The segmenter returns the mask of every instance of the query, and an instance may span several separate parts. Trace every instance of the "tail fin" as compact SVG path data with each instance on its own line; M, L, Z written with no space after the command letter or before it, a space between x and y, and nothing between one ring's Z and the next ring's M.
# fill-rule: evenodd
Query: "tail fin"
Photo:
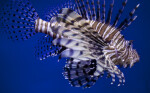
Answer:
M6 32L9 36L9 39L16 40L25 40L36 34L36 32L34 30L34 23L37 18L38 18L38 14L37 13L33 7L28 0L26 1L19 0L19 1L10 0L7 4L3 6L2 11L3 13L1 19L2 20L1 27L4 30L6 30Z

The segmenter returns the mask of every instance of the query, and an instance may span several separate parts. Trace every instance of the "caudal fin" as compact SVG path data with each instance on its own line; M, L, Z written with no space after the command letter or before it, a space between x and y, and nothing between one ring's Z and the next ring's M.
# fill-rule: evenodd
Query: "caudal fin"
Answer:
M7 33L9 38L9 39L16 40L25 40L31 37L36 34L35 30L34 29L34 23L35 21L38 17L38 15L36 11L33 7L28 0L24 1L26 0L21 0L17 1L19 0L13 1L15 0L11 0L7 1L5 5L2 7L1 12L2 12L1 17L1 21L0 25L1 31L3 31Z

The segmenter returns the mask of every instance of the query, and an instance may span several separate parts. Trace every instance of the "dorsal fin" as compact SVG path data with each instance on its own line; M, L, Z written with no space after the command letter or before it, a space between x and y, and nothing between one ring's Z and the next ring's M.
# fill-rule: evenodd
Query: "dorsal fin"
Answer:
M75 9L75 4L72 3L71 0L69 0L63 4L57 6L52 9L48 10L50 9L46 10L48 11L45 16L45 20L44 18L45 21L50 21L50 20L52 17L57 15L58 13L59 15L59 11L63 8L68 8L78 12L77 6Z
M106 13L105 8L105 0L103 0L102 9L102 22L105 23L105 11Z
M114 21L114 22L112 26L116 26L118 22L123 11L126 5L127 1L128 0L125 0L122 4L122 8L118 10L120 11L118 13L115 20Z
M125 30L130 24L131 26L131 23L137 18L136 14L133 18L133 16L136 10L139 6L141 4L139 4L129 13L130 17L128 19L127 23L123 26L121 30Z
M134 16L134 17L130 19L128 23L124 24L126 25L120 30L125 30L130 24L131 26L131 24L137 17L138 16Z
M91 9L89 3L89 1L87 0L86 3L88 7L88 14L89 18L87 19L92 20L92 16Z
M79 7L81 15L83 18L86 18L86 13L83 5L80 0L75 0Z
M45 17L46 21L50 21L50 20L53 16L57 15L60 10L60 8L58 7L56 8L55 8L51 10L50 9L50 13L49 11L48 13Z
M71 1L72 0L68 0L67 5L68 5L67 8L73 9L73 5Z
M81 0L82 4L82 8L85 16L85 19L88 19L88 17L87 14L88 16L87 10L85 6L85 4L83 0Z
M94 0L91 1L92 9L92 19L95 20L96 20L96 13L95 9Z
M56 16L56 21L62 25L63 26L69 29L72 29L77 28L78 32L91 39L95 41L93 42L97 42L95 43L99 42L100 44L100 42L104 44L102 45L105 45L103 41L100 41L101 39L99 35L97 33L91 26L88 21L87 21L83 18L77 13L67 8L63 8L61 11L60 15L59 13L57 17Z
M77 11L80 16L81 14L80 8L77 1L77 0L75 0Z
M96 17L97 15L96 19L97 18L96 20L100 22L101 21L100 8L100 0L97 0L97 12Z
M114 4L114 0L112 0L112 4L111 2L110 6L107 19L106 22L108 24L110 24L111 19L112 15L113 8Z
M138 16L134 16L133 18L133 16L136 10L139 6L141 4L139 4L129 13L129 17L124 20L118 27L117 29L122 30L124 29L132 23L137 17Z

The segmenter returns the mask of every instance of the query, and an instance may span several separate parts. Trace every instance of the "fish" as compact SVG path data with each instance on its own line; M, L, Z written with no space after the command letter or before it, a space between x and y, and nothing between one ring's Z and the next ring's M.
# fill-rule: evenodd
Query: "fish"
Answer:
M68 80L71 86L78 87L89 88L93 86L100 77L103 77L104 74L107 73L107 77L111 77L112 79L111 85L115 82L117 77L119 82L118 86L124 85L125 79L123 72L119 68L119 66L124 68L131 67L140 60L140 58L137 52L133 47L133 40L126 40L120 32L124 30L138 17L134 15L140 4L137 4L135 8L129 13L129 17L125 18L117 27L117 25L125 7L127 3L127 0L124 0L121 7L118 12L113 22L111 23L112 16L114 4L115 0L111 0L109 7L108 13L106 16L106 4L105 0L102 1L98 0L96 2L93 0L75 0L74 2L70 1L62 7L58 9L56 9L54 13L50 13L46 20L41 19L36 11L33 7L28 1L24 2L25 1L18 1L14 3L17 4L18 8L9 6L8 9L13 9L14 13L9 11L3 12L6 17L0 18L4 21L3 28L7 28L6 32L11 36L8 38L15 40L26 40L37 34L41 33L43 35L41 39L38 40L38 45L36 48L36 55L41 61L52 56L59 56L59 60L62 58L67 58L63 73L64 77ZM12 18L6 18L11 15L11 16L16 18L15 20ZM13 24L11 26L10 22Z

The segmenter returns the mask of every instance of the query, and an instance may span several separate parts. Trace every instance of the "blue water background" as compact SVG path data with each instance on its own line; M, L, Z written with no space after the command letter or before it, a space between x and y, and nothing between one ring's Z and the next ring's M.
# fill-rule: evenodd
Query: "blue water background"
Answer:
M126 40L134 40L134 47L138 52L140 56L140 61L131 68L124 69L120 69L125 73L126 82L124 86L117 87L117 84L112 85L110 84L111 80L104 77L99 79L94 86L89 89L85 89L72 87L68 84L68 80L65 80L62 74L63 70L63 66L65 65L65 61L57 62L57 57L51 58L45 59L47 60L42 61L35 59L34 54L34 48L37 37L36 36L26 41L22 42L14 42L8 39L7 40L7 35L3 34L0 34L0 93L150 93L150 37L150 11L149 13L150 5L150 1L148 0L128 0L128 3L126 7L125 12L123 15L127 15L130 10L135 7L136 4L140 3L141 5L137 12L136 13L138 16L137 20L122 33L125 35ZM31 2L37 11L41 18L44 18L44 16L47 12L47 11L52 9L56 6L58 6L62 4L68 0L31 0ZM115 6L113 15L113 19L116 16L114 16L117 12L118 8L120 8L121 2L123 0L115 0ZM8 2L6 1L0 0L2 2ZM124 18L124 16L121 17Z

